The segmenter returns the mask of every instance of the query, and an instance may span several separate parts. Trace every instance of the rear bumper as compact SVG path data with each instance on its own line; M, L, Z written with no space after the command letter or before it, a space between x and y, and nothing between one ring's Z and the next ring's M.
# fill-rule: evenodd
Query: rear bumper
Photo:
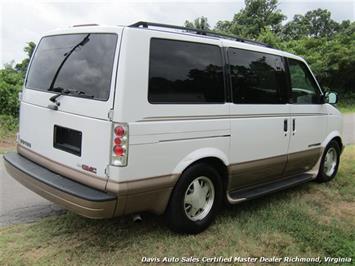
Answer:
M8 173L19 182L25 186L43 197L83 216L90 218L109 218L115 216L116 205L118 201L116 196L76 182L61 175L54 173L43 167L29 160L15 152L5 154L4 158L5 166Z

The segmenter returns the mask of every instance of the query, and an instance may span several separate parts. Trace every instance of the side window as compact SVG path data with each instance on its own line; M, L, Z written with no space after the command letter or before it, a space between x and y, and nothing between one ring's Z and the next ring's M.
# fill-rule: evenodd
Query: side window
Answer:
M289 71L290 75L290 79L292 94L292 103L301 104L320 104L320 93L318 88L313 78L304 63L293 59L288 59Z
M287 92L285 68L282 58L279 56L241 49L228 48L228 55L230 67L231 80L233 92L233 99L234 103L251 104L276 104L285 103L286 101Z
M223 64L221 50L218 46L198 43L152 38L150 45L149 80L148 97L149 103L224 103L225 100L224 93Z

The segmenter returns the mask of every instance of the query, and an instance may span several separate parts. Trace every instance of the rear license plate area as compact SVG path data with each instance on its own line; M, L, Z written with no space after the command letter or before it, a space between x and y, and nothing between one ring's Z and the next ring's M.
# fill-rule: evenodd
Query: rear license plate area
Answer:
M79 156L81 156L82 139L82 132L68 128L63 127L56 125L54 125L53 144L54 148L73 154Z

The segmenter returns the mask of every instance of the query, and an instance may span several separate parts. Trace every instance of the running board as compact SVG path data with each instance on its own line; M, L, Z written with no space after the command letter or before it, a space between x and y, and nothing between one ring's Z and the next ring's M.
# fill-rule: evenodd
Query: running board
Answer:
M260 197L270 193L282 190L304 183L311 181L315 177L310 174L302 174L294 176L270 183L265 184L246 188L232 191L227 193L227 198L230 204L235 204L244 201Z

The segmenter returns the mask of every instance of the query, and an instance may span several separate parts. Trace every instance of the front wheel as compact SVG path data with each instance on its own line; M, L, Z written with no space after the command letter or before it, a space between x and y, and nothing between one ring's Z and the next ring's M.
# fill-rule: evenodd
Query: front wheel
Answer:
M222 201L222 184L220 174L213 168L206 164L201 163L192 166L183 172L174 189L172 194L166 214L168 225L171 229L177 232L195 234L200 232L207 228L214 219Z
M339 144L335 141L331 141L327 146L322 157L319 171L318 175L316 179L317 182L327 182L334 178L337 173L339 165L340 159L340 149Z

